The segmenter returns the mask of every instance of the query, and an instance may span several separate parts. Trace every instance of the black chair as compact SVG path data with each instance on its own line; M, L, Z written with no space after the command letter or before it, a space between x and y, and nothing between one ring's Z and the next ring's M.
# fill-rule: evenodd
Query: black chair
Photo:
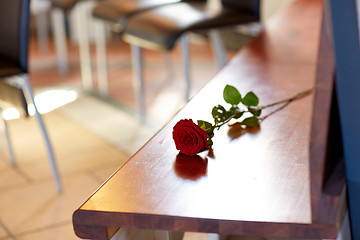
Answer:
M260 19L260 0L221 0L221 6L217 9L211 9L206 1L201 0L185 1L172 5L160 7L143 13L139 15L134 16L128 24L123 39L131 44L137 44L144 47L154 49L171 50L174 46L178 38L183 34L190 31L201 31L210 29L214 29L253 22L258 22ZM173 14L177 12L179 14Z
M30 0L13 0L9 1L0 1L0 84L1 94L0 99L7 103L13 104L22 109L27 116L27 102L33 104L35 111L35 115L44 138L49 159L57 186L59 192L62 192L62 187L50 141L41 116L37 109L31 87L28 78L28 52L29 30L29 10L30 12L29 5ZM12 164L15 165L15 159L11 145L10 139L7 128L6 122L4 119L5 128L5 132L7 139Z
M188 49L188 43L185 32L205 31L209 34L218 64L218 68L222 68L227 61L225 48L220 35L217 29L242 24L248 24L260 21L260 0L221 0L221 8L212 8L207 1L201 0L183 1L154 8L139 13L129 18L123 34L123 40L132 45L133 62L135 86L138 86L137 93L140 113L144 116L144 111L142 61L141 48L169 51L173 49L177 41L181 36L181 44L184 72L186 84L186 91L185 98L188 100L190 96L190 65Z
M150 9L179 2L181 0L133 0L129 1L115 0L102 0L97 3L93 10L92 14L97 21L96 24L96 32L95 36L96 38L97 64L98 83L100 96L104 98L108 98L107 59L106 52L105 26L109 27L114 33L122 34L128 21L137 14Z
M80 61L80 68L81 72L83 89L92 92L94 91L93 72L91 60L90 41L87 26L89 20L93 20L91 16L92 9L96 3L97 5L93 12L96 19L102 21L97 21L92 26L95 31L95 35L97 62L97 77L99 93L101 97L108 98L108 86L107 73L105 27L103 21L110 22L119 32L119 26L123 27L128 17L137 12L146 9L156 6L169 3L177 2L180 0L141 0L121 1L115 0L111 1L97 0L50 0L52 7L51 16L52 14L52 25L55 42L56 51L58 59L58 68L61 73L66 73L68 69L66 31L64 24L65 20L65 16L70 14L70 12L74 12L79 47Z

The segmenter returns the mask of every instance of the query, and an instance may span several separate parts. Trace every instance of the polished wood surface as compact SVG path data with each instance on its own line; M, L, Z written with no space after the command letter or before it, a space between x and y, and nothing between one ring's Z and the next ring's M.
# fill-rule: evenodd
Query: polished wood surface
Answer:
M194 157L188 157L178 154L172 139L172 129L178 120L185 118L199 119L211 121L211 108L218 104L225 104L222 98L222 91L226 84L234 85L244 94L249 91L254 91L260 98L260 104L264 105L290 97L299 92L315 86L322 13L322 0L298 0L272 19L265 27L264 31L234 57L228 65L207 85L162 129L80 207L73 215L74 229L78 236L83 238L102 239L107 237L108 227L121 227L155 229L175 231L212 232L217 233L274 237L313 238L336 239L338 224L331 214L325 213L326 223L314 221L311 208L309 156L313 106L313 94L293 102L265 119L259 128L246 130L236 126L224 126L215 133L213 150ZM270 114L274 109L268 109L263 114Z

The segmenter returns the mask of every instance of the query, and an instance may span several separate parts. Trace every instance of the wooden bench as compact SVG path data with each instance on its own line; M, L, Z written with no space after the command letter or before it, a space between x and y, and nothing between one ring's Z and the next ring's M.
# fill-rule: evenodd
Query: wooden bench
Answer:
M262 33L236 55L226 67L215 77L165 126L122 167L116 172L81 206L74 212L73 219L74 230L79 237L91 239L110 239L119 228L166 230L172 232L200 232L273 238L337 239L346 211L346 190L340 151L334 151L337 137L336 108L332 103L334 62L329 37L322 22L322 0L297 0L270 21ZM247 130L234 126L224 126L215 134L212 154L207 152L188 158L178 154L172 139L172 129L178 120L186 118L211 121L211 108L218 104L225 104L222 98L222 90L226 84L234 85L243 93L254 91L260 98L260 105L278 101L315 86L315 93L293 102L263 121L260 128ZM113 238L124 239L119 232Z

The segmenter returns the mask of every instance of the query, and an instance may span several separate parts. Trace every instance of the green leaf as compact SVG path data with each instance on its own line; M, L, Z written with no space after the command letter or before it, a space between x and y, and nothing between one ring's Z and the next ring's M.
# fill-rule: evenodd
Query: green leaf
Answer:
M259 104L259 100L257 96L252 92L248 92L244 98L242 99L242 103L246 106L257 106Z
M244 111L237 111L236 113L235 111L234 119L239 119L244 113Z
M234 87L230 85L226 85L223 91L223 97L226 102L232 105L238 105L241 101L241 95L238 90Z
M259 125L259 121L257 117L253 116L254 117L249 117L245 119L241 122L241 124L247 127L255 127Z
M211 123L207 122L208 121L198 120L197 122L198 126L207 132L207 134L210 138L214 136L213 129L214 131L214 129Z
M217 123L222 122L226 120L228 116L228 113L224 107L220 105L213 107L212 111L212 115L215 121L215 123Z
M204 130L205 130L212 127L212 124L206 121L200 120L197 121L198 126Z
M262 110L261 109L253 108L248 108L249 112L255 116L257 117L261 115Z

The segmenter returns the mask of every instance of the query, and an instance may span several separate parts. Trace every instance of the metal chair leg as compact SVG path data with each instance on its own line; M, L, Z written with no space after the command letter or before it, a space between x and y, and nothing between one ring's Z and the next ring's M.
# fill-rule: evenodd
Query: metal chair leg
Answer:
M138 113L141 120L145 120L145 113L144 92L144 88L143 67L142 50L139 46L135 45L131 45L132 60L133 76L133 83L135 91L135 96L137 100L138 109Z
M189 49L188 38L186 34L183 34L180 40L181 40L181 46L182 58L183 72L186 85L185 101L186 100L187 102L190 98L191 81L190 74L190 66L189 53Z
M215 30L210 30L209 33L210 38L212 47L215 57L216 60L216 64L219 70L223 68L226 65L227 61L226 49L223 42L219 31L214 29Z
M53 9L51 12L51 18L53 33L57 58L58 70L60 74L67 74L68 72L68 59L67 52L66 35L64 23L64 14L62 10L58 9Z
M16 79L16 83L21 87L27 100L28 101L33 104L35 112L35 115L37 120L44 139L49 159L52 169L54 177L56 182L57 188L59 192L62 192L62 186L54 156L53 151L47 132L43 121L40 113L39 113L37 108L35 102L33 94L27 75L22 75L21 77Z
M48 36L47 23L46 12L42 10L35 14L36 28L36 32L38 41L38 45L39 51L43 53L47 53L49 49L48 42Z
M97 75L98 81L99 93L101 97L106 99L109 98L108 80L107 71L107 66L106 45L106 33L105 24L103 21L97 20L95 22L95 33L96 53Z
M90 42L87 22L88 18L88 14L89 2L85 1L86 2L79 2L75 5L74 10L75 17L78 36L79 49L80 57L80 66L81 70L82 80L83 89L87 91L92 91L93 89L92 69L91 65Z
M7 143L9 155L12 167L16 165L15 157L11 141L6 121L3 117L2 114L2 110L0 107L0 113L2 121L3 119L4 131Z
M166 79L167 81L171 81L174 77L175 76L174 67L171 60L170 53L169 51L165 51L163 54L163 59L165 67L167 72L167 76Z

